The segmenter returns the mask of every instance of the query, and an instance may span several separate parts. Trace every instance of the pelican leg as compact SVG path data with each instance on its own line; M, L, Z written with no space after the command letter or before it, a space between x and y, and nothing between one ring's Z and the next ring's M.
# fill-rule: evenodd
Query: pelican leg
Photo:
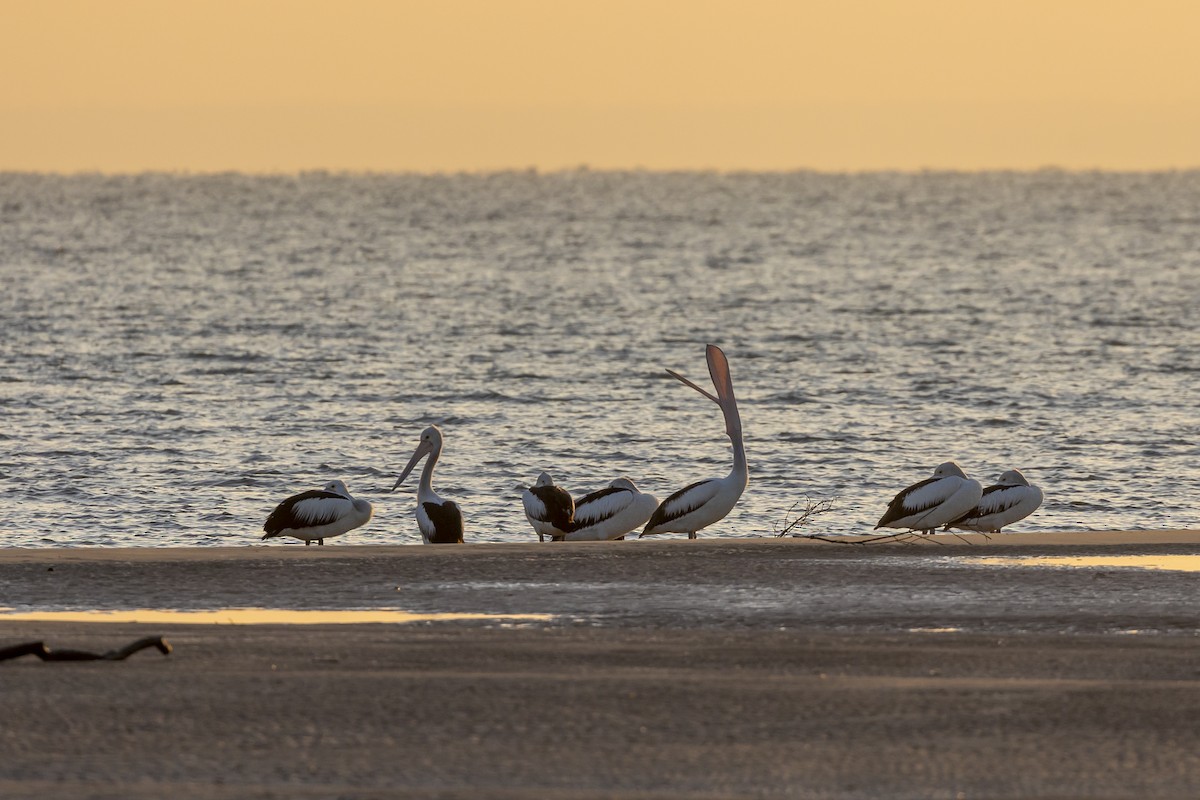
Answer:
M319 546L324 546L325 543L324 542L323 538L317 540Z
M688 539L696 539L697 535L696 531L690 531L688 534Z
M312 544L312 540L305 540L305 546L307 547L311 545Z
M538 536L539 542L544 542L544 536L542 533L538 533Z

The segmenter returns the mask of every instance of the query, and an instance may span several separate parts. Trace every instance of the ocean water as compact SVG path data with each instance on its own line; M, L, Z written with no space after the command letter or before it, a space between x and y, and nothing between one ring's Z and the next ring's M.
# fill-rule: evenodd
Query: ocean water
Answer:
M732 458L718 407L666 375L667 366L707 384L704 344L718 343L729 357L744 426L752 481L736 510L701 536L770 536L795 502L830 499L834 510L810 521L809 532L868 532L895 493L950 458L986 484L1013 466L1045 490L1046 503L1014 529L1200 528L1200 173L780 174L581 172L465 175L0 175L0 479L0 546L196 546L258 543L262 521L280 499L339 477L377 508L375 520L334 544L416 543L414 474L396 493L388 492L426 425L438 423L447 439L434 487L464 508L468 541L533 541L518 495L544 469L577 495L625 475L660 498L693 481L727 474Z

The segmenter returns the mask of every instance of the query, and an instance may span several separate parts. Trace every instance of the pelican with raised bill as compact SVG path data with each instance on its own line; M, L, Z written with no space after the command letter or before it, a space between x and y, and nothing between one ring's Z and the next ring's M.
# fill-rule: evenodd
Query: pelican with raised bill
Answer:
M997 483L983 489L982 496L974 508L948 523L946 529L954 528L985 533L999 533L1004 526L1012 524L1032 514L1043 503L1044 495L1040 488L1030 483L1018 469L1007 470L999 476Z
M653 513L639 537L662 533L687 533L690 540L696 538L696 532L724 518L734 507L748 484L748 472L740 419L735 397L727 358L719 347L709 344L706 353L710 375L717 393L716 397L672 370L667 372L714 402L721 408L726 426L726 433L732 442L734 461L732 471L724 478L704 480L690 485L666 498Z
M542 472L533 486L526 488L522 495L523 506L527 518L542 542L546 536L560 540L572 526L575 510L575 503L569 492L555 485L549 473Z
M287 536L303 540L308 547L314 541L323 546L325 539L340 535L363 525L371 519L373 508L369 501L353 499L343 481L336 480L329 483L321 490L311 490L291 496L278 505L268 517L263 527L263 540L283 536Z
M424 544L463 543L463 517L456 502L442 499L432 488L433 473L443 446L443 436L438 426L430 426L422 432L420 441L413 455L392 488L393 492L400 486L416 465L424 457L429 456L422 472L417 494L416 519Z
M935 529L960 517L974 508L981 498L983 490L978 480L968 479L964 471L952 460L937 466L932 477L905 488L894 497L875 528L886 527L933 533Z
M564 538L568 541L601 541L619 539L644 525L651 517L658 505L658 500L652 495L640 492L632 480L623 477L612 481L609 486L580 498L575 504L574 523Z

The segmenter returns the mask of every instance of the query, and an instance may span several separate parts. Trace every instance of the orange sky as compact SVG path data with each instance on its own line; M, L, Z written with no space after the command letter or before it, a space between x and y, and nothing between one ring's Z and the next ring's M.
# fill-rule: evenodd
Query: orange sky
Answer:
M538 167L775 169L1070 168L1145 169L1200 166L1200 2L1165 0L521 0L0 0L0 169L33 170L461 170Z

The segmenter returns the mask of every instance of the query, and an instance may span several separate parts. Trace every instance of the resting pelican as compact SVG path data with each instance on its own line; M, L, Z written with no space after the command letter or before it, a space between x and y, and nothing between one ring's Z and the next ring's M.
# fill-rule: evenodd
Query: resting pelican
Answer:
M726 432L733 444L734 462L732 471L725 478L704 480L690 485L666 498L651 517L639 537L660 533L674 532L687 533L690 540L696 538L696 532L724 518L733 508L748 484L748 474L741 425L727 360L720 347L709 344L706 351L710 375L717 393L716 397L672 370L667 370L671 375L716 403L722 410L726 425Z
M999 476L997 483L983 489L982 496L975 507L947 524L945 529L956 528L973 531L999 533L1003 527L1025 518L1040 506L1044 498L1042 490L1028 481L1018 469L1007 470Z
M443 445L442 433L437 426L430 426L422 432L420 441L413 455L394 485L392 491L400 486L422 457L429 455L422 472L417 495L416 519L425 544L463 543L463 519L458 505L452 501L442 499L432 488L433 473Z
M631 479L619 478L610 483L608 487L586 495L575 503L574 523L564 538L568 541L598 541L622 538L628 533L644 525L658 506L658 500L653 496L639 491Z
M575 510L575 504L571 496L566 490L554 485L552 477L546 472L542 472L533 486L525 488L522 497L525 514L542 542L547 535L560 540L571 527Z
M938 466L932 477L907 487L896 495L875 527L905 528L931 534L937 527L960 517L975 507L982 495L982 486L977 480L969 479L961 468L952 460Z
M372 517L373 507L368 501L353 499L343 481L336 480L329 483L321 490L312 490L294 495L281 502L268 517L263 527L263 540L280 536L290 536L304 541L307 547L315 540L320 545L324 545L324 539L340 535L363 525Z

